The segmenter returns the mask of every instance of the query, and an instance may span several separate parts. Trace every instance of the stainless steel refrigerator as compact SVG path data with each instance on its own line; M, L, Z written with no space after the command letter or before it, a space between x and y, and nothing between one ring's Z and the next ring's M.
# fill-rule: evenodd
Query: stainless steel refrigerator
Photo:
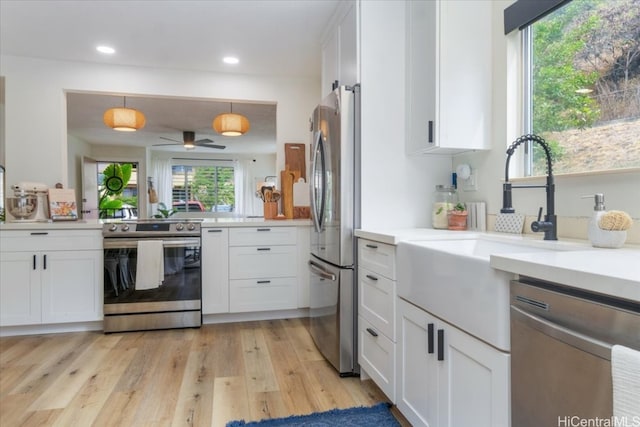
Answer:
M360 134L359 121L360 86L339 86L315 108L311 121L312 142L311 197L311 215L312 219L310 269L310 333L317 347L328 361L344 376L356 374L360 371L357 361L357 297L355 261L356 249L353 232L360 224L359 148Z

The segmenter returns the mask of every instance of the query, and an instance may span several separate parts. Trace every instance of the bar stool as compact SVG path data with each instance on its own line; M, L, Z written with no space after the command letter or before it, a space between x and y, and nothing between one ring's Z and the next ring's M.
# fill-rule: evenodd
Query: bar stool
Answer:
M111 283L116 296L118 296L118 266L119 262L117 257L113 254L107 253L104 260L104 267L107 272L109 280Z
M118 269L121 287L124 290L128 289L130 284L133 284L133 277L129 267L129 250L123 249L118 252L117 258L118 260Z

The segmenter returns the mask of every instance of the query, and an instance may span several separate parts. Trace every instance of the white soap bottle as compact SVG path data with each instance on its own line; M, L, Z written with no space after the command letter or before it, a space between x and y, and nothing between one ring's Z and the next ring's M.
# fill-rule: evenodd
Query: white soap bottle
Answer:
M597 193L593 195L595 204L593 214L589 223L588 230L588 237L592 245L597 245L595 244L601 240L599 238L601 231L599 227L599 220L602 215L606 213L604 201L604 195L601 193Z

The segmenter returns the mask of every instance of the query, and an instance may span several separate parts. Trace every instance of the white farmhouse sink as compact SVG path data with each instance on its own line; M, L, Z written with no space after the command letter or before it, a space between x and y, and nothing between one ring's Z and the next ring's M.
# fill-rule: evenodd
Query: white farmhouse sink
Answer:
M579 249L570 245L553 242L514 240L480 236L472 239L436 240L413 242L399 242L397 251L398 273L398 295L408 301L498 348L506 351L510 350L509 327L509 282L514 276L510 273L493 269L490 265L490 254L523 253Z

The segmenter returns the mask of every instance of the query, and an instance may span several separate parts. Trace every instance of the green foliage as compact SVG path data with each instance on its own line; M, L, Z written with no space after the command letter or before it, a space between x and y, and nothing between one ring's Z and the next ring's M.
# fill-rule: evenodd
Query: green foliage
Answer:
M599 109L595 99L577 92L580 89L593 88L598 78L598 73L584 71L575 67L574 63L578 54L585 48L587 34L600 24L600 19L595 14L575 25L575 16L583 12L590 2L576 0L562 9L563 13L551 15L548 19L539 21L534 27L534 51L533 80L535 84L533 90L534 113L533 118L533 132L538 134L550 131L559 131L571 128L584 128L592 125L599 116Z
M122 193L127 186L132 174L133 165L129 163L111 163L104 168L103 177L98 189L99 197L99 210L105 212L121 209L124 203L122 196L121 198ZM108 187L107 182L109 179L114 177L120 179L122 183L121 187L117 190ZM132 204L137 206L137 201ZM127 197L127 201L131 199Z
M464 203L460 202L458 202L454 207L453 209L454 211L463 212L466 210Z
M158 205L157 209L158 213L154 214L152 218L168 218L170 217L178 211L176 211L172 209L168 209L164 203L160 202Z

